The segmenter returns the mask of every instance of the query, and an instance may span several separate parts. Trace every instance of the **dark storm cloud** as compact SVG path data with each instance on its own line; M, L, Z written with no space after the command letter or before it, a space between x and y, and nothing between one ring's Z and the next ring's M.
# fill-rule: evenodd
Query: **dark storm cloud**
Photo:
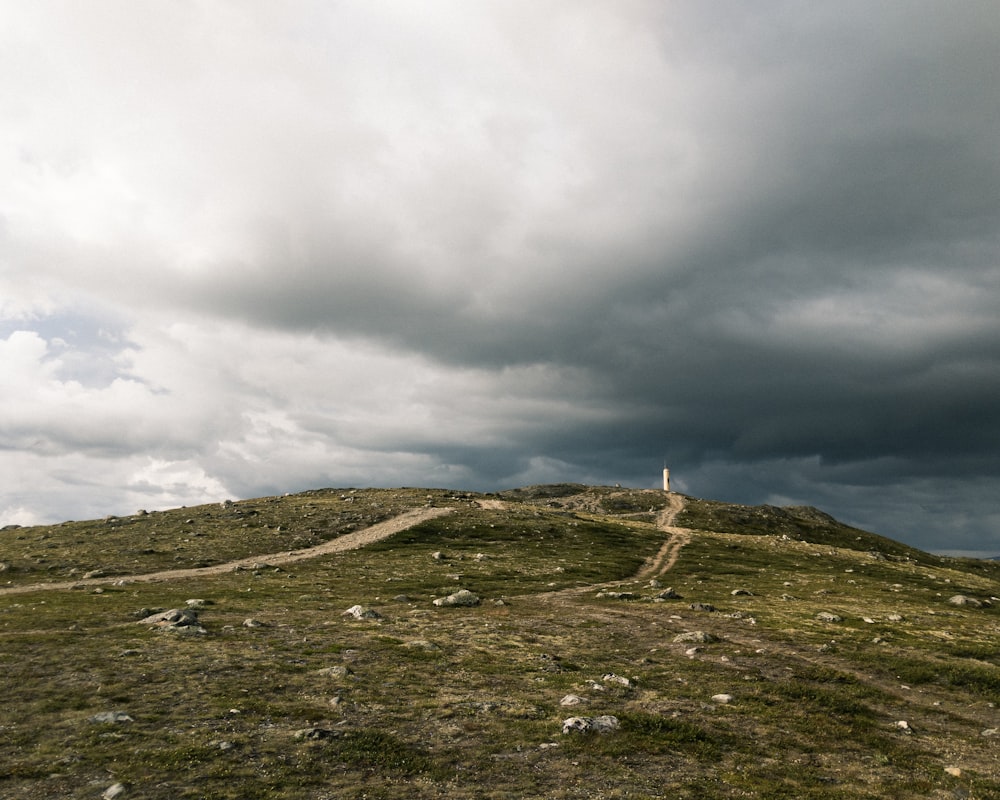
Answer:
M512 249L493 245L518 203L517 174L476 168L466 152L434 154L436 172L425 203L445 202L454 217L427 221L428 249L416 248L400 231L418 229L424 205L386 203L394 214L372 220L363 240L332 217L324 236L305 230L306 253L258 252L264 269L245 272L239 286L208 294L207 305L269 324L371 338L457 366L570 365L592 374L592 391L615 415L603 426L558 425L484 457L442 450L436 456L473 466L487 480L519 474L517 464L542 453L588 472L610 463L636 479L666 450L694 474L712 459L733 465L761 465L757 489L782 482L790 495L836 497L826 484L902 485L940 469L953 478L999 475L1000 299L996 260L1000 229L1000 164L996 143L999 17L984 3L918 4L814 6L683 6L648 17L659 52L660 80L680 73L688 88L630 98L648 122L616 140L594 136L583 148L585 185L536 222L523 220ZM690 143L680 161L671 161L675 119ZM794 479L803 458L824 464L806 481ZM486 199L462 207L451 200L458 191ZM460 253L447 249L461 230L471 231ZM576 125L572 110L556 108L567 117L555 124ZM631 147L646 160L628 165ZM588 228L596 219L607 227L596 234Z

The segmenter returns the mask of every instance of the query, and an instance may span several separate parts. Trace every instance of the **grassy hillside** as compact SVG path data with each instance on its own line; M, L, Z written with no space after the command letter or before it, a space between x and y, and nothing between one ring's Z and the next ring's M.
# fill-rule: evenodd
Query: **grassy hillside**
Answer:
M92 521L0 530L0 798L355 798L1000 798L1000 564L940 558L844 525L813 509L734 506L687 497L669 529L670 496L660 492L566 484L489 495L428 489L330 490ZM354 534L412 509L430 507L450 511L355 550L274 565L263 555L295 552ZM173 630L147 624L154 611L193 608L199 624ZM615 717L611 732L562 734L563 722L571 717ZM444 607L433 603L463 588L482 598L475 607ZM137 583L131 576L166 571L174 576ZM261 556L259 565L226 566L230 561ZM344 615L355 604L379 616Z

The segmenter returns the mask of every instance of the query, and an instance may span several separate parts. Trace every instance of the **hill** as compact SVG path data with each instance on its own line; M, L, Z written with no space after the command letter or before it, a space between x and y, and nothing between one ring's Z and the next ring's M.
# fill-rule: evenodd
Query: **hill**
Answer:
M815 509L737 506L655 491L564 484L485 494L433 489L335 489L89 521L0 531L0 701L0 797L66 798L644 798L1000 798L1000 654L1000 563L938 557L845 525ZM447 605L458 591L477 605Z

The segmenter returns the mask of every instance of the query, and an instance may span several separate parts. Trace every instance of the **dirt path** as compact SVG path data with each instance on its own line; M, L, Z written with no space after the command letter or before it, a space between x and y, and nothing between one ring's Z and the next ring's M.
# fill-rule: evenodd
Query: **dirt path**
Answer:
M118 575L64 582L39 583L13 587L0 588L0 596L50 590L65 590L89 586L154 582L218 575L243 568L283 565L324 555L356 549L381 540L428 520L450 513L451 508L421 508L409 511L385 521L306 549L253 556L207 567L169 570L135 575Z
M675 527L673 523L677 516L684 507L684 499L680 495L670 494L669 498L670 506L662 511L657 520L658 527L665 532L669 533L670 537L664 544L656 555L640 568L635 577L639 579L654 577L670 570L675 564L681 549L690 540L689 531L683 528Z
M566 603L570 598L621 585L630 580L650 579L661 575L671 569L678 559L681 549L690 539L690 530L672 525L675 519L685 505L683 497L672 493L669 497L669 507L663 510L657 518L657 527L670 535L657 554L647 560L631 578L564 589L535 595L539 599L545 602Z

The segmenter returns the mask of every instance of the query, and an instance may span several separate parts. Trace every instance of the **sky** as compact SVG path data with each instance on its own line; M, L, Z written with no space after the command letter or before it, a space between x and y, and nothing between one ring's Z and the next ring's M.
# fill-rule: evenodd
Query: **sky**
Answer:
M847 522L935 552L1000 555L1000 16L994 0L839 0L835 3L723 0L350 0L0 1L0 525L45 523L330 487L422 486L488 491L553 481L658 488L665 463L676 491L729 502L816 506Z

